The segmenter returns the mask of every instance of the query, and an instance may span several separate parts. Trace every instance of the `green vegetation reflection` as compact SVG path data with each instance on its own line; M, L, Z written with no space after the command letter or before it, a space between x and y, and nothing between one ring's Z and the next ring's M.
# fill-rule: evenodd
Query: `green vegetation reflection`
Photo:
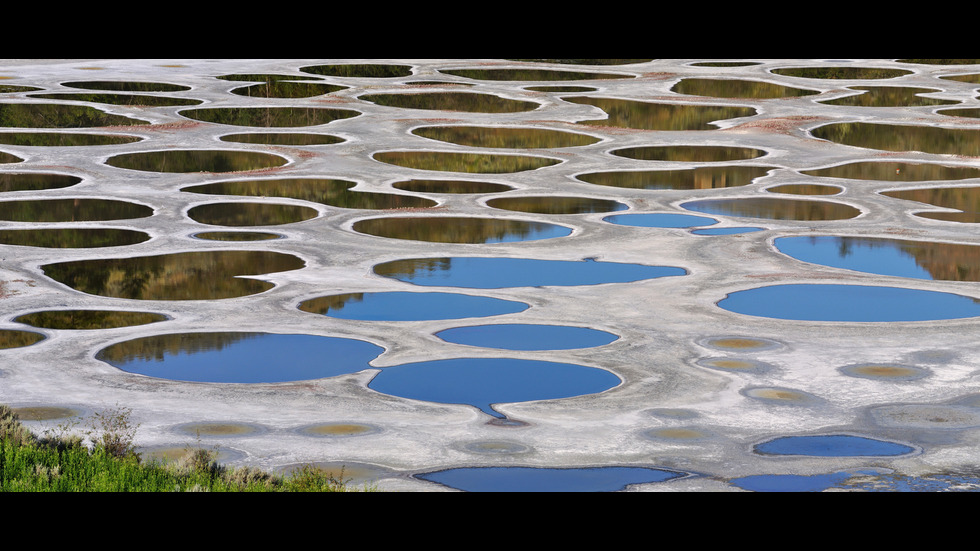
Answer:
M915 213L915 216L937 220L965 223L980 223L980 187L940 187L922 189L886 191L883 195L900 199L915 201L942 208L956 209L961 212L923 212Z
M841 193L842 189L835 186L831 186L815 184L787 184L771 187L766 189L767 192L792 194L801 195L835 195Z
M22 162L25 160L14 155L4 152L0 152L0 163L13 163Z
M288 163L288 159L272 154L248 151L214 150L165 150L117 155L106 160L107 164L115 167L141 171L173 173L210 172L234 172L256 170L282 166Z
M241 96L267 98L305 98L323 95L348 88L344 86L336 85L318 82L292 82L280 80L272 80L266 82L232 89L231 93Z
M942 79L971 83L980 84L980 73L976 73L975 74L953 75L939 77Z
M153 214L153 209L149 206L117 200L76 198L52 199L9 201L0 202L0 220L24 222L69 222L118 220L148 217Z
M347 109L319 108L310 107L236 107L232 108L206 108L181 110L179 114L188 118L205 122L236 126L265 127L301 127L323 125L333 121L359 116L360 112Z
M303 81L319 81L318 77L275 74L260 74L255 73L251 74L233 74L223 75L215 77L222 80L233 81L258 82L273 82L282 80Z
M362 233L382 237L407 240L448 243L484 244L538 240L565 236L571 234L571 229L564 226L540 222L494 218L460 217L441 217L389 217L360 220L354 223L353 230Z
M729 199L700 200L681 204L682 208L708 214L783 220L812 221L824 221L850 219L859 215L861 210L846 204L828 201L769 198L737 198Z
M512 190L513 187L503 184L490 182L457 180L412 179L393 183L392 187L402 190L423 193L471 194L481 194L502 192Z
M890 107L948 105L962 103L955 100L947 100L924 97L919 94L939 92L942 90L926 88L881 86L877 87L867 86L852 86L847 89L863 91L862 93L831 100L818 101L818 103L829 105L875 107Z
M0 85L0 93L14 93L35 91L42 90L42 88L30 86L8 85Z
M456 69L440 70L441 73L478 80L505 81L554 81L618 79L635 78L635 75L573 71L525 68L502 68L498 69Z
M327 145L345 142L345 139L335 136L324 134L296 133L247 133L243 134L233 134L221 136L219 139L226 142L245 143L269 145L299 146Z
M719 167L701 167L690 169L647 171L616 171L580 174L575 177L580 180L591 184L634 189L665 190L687 190L710 189L744 186L756 179L764 176L776 167L740 166L723 166Z
M776 68L771 71L775 74L804 78L823 79L888 79L914 73L908 70L889 68L855 67L805 67L803 68Z
M61 104L15 103L2 103L0 107L0 127L37 128L76 128L143 125L148 125L148 121L110 114L88 106Z
M0 175L0 192L19 191L32 191L63 188L75 185L82 181L81 177L60 174L48 173L4 173Z
M623 59L609 58L607 59L511 59L511 61L545 62L550 63L588 65L619 65L643 63L653 61L653 59Z
M235 203L215 203L196 206L188 210L187 215L192 219L200 223L211 225L230 226L262 226L290 224L314 218L318 215L318 210L309 207L287 204L233 202Z
M595 106L608 114L608 118L582 121L576 124L632 128L646 130L709 130L719 127L716 122L729 119L752 116L758 113L753 107L669 104L606 98L596 98L584 97L565 97L561 99L574 103Z
M389 78L410 76L412 73L411 66L390 64L338 64L334 65L324 65L308 66L300 68L302 72L327 76L365 78Z
M975 157L980 156L980 129L968 128L946 128L930 126L912 126L855 122L830 124L813 129L811 133L815 137L851 146L891 151L918 151L928 153L971 156Z
M117 105L148 107L169 106L188 106L202 104L202 100L156 96L129 94L83 93L47 93L45 94L31 94L30 97L37 98L60 100L79 101Z
M719 162L741 160L757 158L765 155L767 151L751 148L719 146L641 146L614 150L609 153L617 156L640 160L646 160L680 162Z
M31 345L44 339L44 335L36 332L4 329L0 329L0 349L18 348Z
M475 126L450 126L446 127L428 127L413 129L412 134L431 139L456 144L476 147L499 148L557 148L583 146L599 142L600 139L589 135L537 128L489 127Z
M519 172L541 168L558 164L563 161L550 158L530 156L486 154L477 154L446 152L410 151L393 151L377 153L372 157L378 161L414 169L473 173L489 173L494 174Z
M41 267L46 276L84 293L110 297L147 300L208 300L246 296L270 290L274 285L268 282L240 276L259 275L301 269L306 263L299 258L289 254L266 251L221 251L185 252L151 256L72 261L49 264Z
M194 234L192 237L200 239L220 241L258 241L282 238L283 236L274 233L260 232L226 231L215 231L211 232L202 232Z
M976 118L980 118L980 109L976 108L964 108L960 109L946 109L937 111L938 114L950 116L963 117Z
M727 79L685 78L672 87L671 91L680 94L724 98L741 98L764 99L807 96L817 94L821 91L796 88L760 81Z
M67 87L94 90L115 91L124 92L173 92L191 90L189 86L165 83L151 82L111 81L78 81L61 83Z
M146 233L132 230L111 228L42 228L40 229L6 229L0 230L0 243L10 245L51 248L91 248L125 246L148 241L151 237Z
M51 310L31 313L17 317L14 321L41 328L77 330L104 329L142 325L164 321L170 318L162 314L144 312L97 310Z
M143 138L132 136L73 133L43 132L0 132L0 143L9 145L35 147L59 147L82 146L119 145L140 142Z
M570 197L541 196L537 197L504 197L492 199L486 202L491 207L512 211L543 214L576 214L618 211L628 209L627 205L613 200L584 197Z
M466 92L430 92L420 93L366 94L357 98L384 106L413 109L492 113L508 113L530 111L542 106L536 102L508 99L503 97L490 94Z
M320 178L294 178L286 179L230 181L192 186L182 189L182 191L205 194L290 198L314 202L326 205L344 208L367 209L425 208L437 205L434 200L414 196L382 193L350 191L357 183L344 180Z
M851 179L885 181L913 181L956 180L974 178L980 178L980 168L964 166L951 166L929 163L889 162L867 161L861 162L849 163L828 168L802 171L800 173L812 176Z

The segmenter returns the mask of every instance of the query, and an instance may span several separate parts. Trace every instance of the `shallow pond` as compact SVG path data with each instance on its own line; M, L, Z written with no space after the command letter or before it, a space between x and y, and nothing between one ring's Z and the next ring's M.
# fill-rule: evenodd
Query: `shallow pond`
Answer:
M0 201L0 220L24 222L71 222L119 220L149 217L153 215L154 209L146 205L117 200L81 198L69 198L65 199L51 199L8 201Z
M754 446L754 451L761 454L772 455L793 455L831 457L892 456L905 455L914 452L915 448L903 444L863 437L847 435L824 435L820 436L790 436L777 438Z
M617 156L640 160L682 162L722 162L757 158L766 155L766 151L752 148L717 146L641 146L614 150L609 152Z
M300 71L307 73L325 76L359 78L389 78L409 76L412 74L412 67L408 65L388 64L335 64L333 65L317 65L301 67Z
M639 467L546 468L531 467L467 467L421 474L414 477L460 490L471 492L611 492L625 489L628 485L662 482L684 476L684 473L653 468Z
M268 145L301 146L329 145L347 141L342 138L325 134L295 133L246 133L242 134L230 134L222 136L218 139L225 142L260 144Z
M930 163L866 161L862 162L848 163L827 168L801 171L801 173L811 176L850 179L905 182L912 181L953 180L980 178L980 168L967 166L952 166Z
M480 347L513 350L558 350L595 347L611 343L619 338L616 334L589 328L557 325L509 324L491 324L485 325L451 328L435 333L437 337L451 343Z
M742 198L693 201L681 204L682 208L708 214L781 220L820 221L842 220L853 218L862 213L859 209L846 204L828 201L787 199L777 198L760 197L756 198Z
M443 69L438 72L478 80L503 81L559 81L582 80L615 79L634 78L634 75L626 74L558 70L530 68L502 68L486 69L471 68L467 69Z
M54 310L48 311L35 312L16 317L14 321L41 328L77 330L86 329L104 329L142 325L164 321L170 318L162 314L143 312L103 310Z
M754 180L768 174L774 167L742 166L721 166L717 167L701 167L689 169L645 171L615 171L580 174L575 176L579 180L592 184L633 189L665 190L692 190L726 188L748 185Z
M628 205L613 200L583 197L545 196L535 197L501 197L488 200L486 204L491 207L511 211L541 214L580 214L626 210Z
M530 111L538 108L542 105L536 102L510 99L495 95L472 92L416 92L412 93L366 94L358 97L358 99L384 106L406 109L431 110L490 113L510 113Z
M483 126L444 126L442 127L425 127L414 129L412 134L434 140L461 145L476 147L525 149L534 148L559 148L585 146L600 142L599 138L583 134L538 128L493 127Z
M25 103L0 103L0 127L35 128L76 128L116 126L147 125L149 121L117 115L110 114L92 107L87 106L63 104Z
M119 168L151 172L173 173L220 172L234 172L256 170L283 166L289 162L287 158L262 152L222 150L166 150L123 154L107 158L106 164Z
M45 339L44 334L28 331L5 329L0 329L0 350L5 349L18 348L31 345Z
M333 121L360 116L360 112L355 110L314 107L235 107L231 108L209 108L189 109L178 111L179 115L195 120L212 123L236 126L265 127L302 127L324 125Z
M144 139L134 136L75 133L43 132L0 132L0 144L31 147L62 147L85 146L120 145L138 142ZM5 162L18 162L13 160Z
M938 89L905 87L887 87L853 86L847 88L851 90L860 91L861 93L832 100L826 100L818 102L827 105L834 105L874 107L926 106L958 104L960 101L925 97L919 94L942 92Z
M468 257L444 257L397 260L376 265L373 270L376 274L423 286L442 286L491 289L495 288L592 285L610 283L623 283L664 277L686 275L687 271L679 267L603 262L593 260L575 261L563 261L520 258Z
M364 341L342 338L310 335L232 332L213 333L184 333L157 335L116 343L99 351L96 358L127 372L171 380L222 383L270 383L317 379L352 373L371 368L368 363L384 351L381 347Z
M719 122L732 119L756 115L758 112L752 107L670 104L618 99L583 97L562 97L563 100L573 103L596 106L607 114L606 118L579 121L578 124L599 126L622 127L646 130L709 130L719 128Z
M976 157L980 156L980 129L972 128L949 128L933 126L918 126L856 122L826 124L810 131L814 137L846 145L888 151L916 151L928 153L971 156Z
M957 209L962 212L918 212L913 215L924 218L962 223L980 223L980 187L941 187L920 189L887 191L881 193L890 197L923 203L927 205L952 209Z
M479 194L496 193L513 190L513 187L503 184L491 182L460 180L414 179L393 183L392 187L403 190L424 193L457 194Z
M980 316L980 301L967 296L941 292L907 288L876 286L833 284L782 284L734 292L716 304L721 308L736 313L770 318L807 321L863 322L901 322L956 319Z
M214 203L195 206L187 211L187 216L193 220L202 224L226 226L258 226L281 225L289 224L316 218L319 214L317 210L309 207L289 204L279 204L264 202L258 203L230 202L228 203Z
M694 215L670 213L638 213L634 214L615 215L604 217L603 221L618 225L638 227L665 228L686 228L698 226L707 226L719 223L716 219Z
M496 218L456 217L437 216L439 217L390 217L359 220L353 224L352 229L357 232L382 237L407 240L449 243L486 244L541 240L568 236L573 232L571 228L555 224Z
M351 189L356 186L357 182L328 178L282 178L274 179L228 181L184 187L180 191L204 194L288 198L314 202L335 207L358 209L387 209L432 207L438 205L434 200L411 195L355 191Z
M0 175L0 192L21 191L31 191L63 188L72 186L81 182L82 178L75 176L51 173L4 173Z
M445 152L413 151L390 151L373 154L373 158L378 161L408 168L424 170L495 174L520 172L537 169L561 163L562 160L544 157L515 155Z
M617 386L622 382L616 375L602 369L573 364L509 358L461 358L418 362L384 368L367 386L381 393L417 400L448 404L464 404L476 407L488 415L498 418L506 418L491 407L496 404L567 398L602 392Z
M524 303L494 298L454 293L424 292L370 292L342 294L320 297L304 301L299 306L300 310L340 319L382 321L408 321L454 319L503 315L525 311L530 306Z
M151 236L146 233L132 230L111 228L41 228L37 229L22 229L0 230L0 243L10 245L52 248L85 248L108 247L131 245L149 240Z
M764 99L807 96L817 94L821 91L797 88L761 81L729 79L685 78L672 87L671 91L680 94L724 98L741 98Z

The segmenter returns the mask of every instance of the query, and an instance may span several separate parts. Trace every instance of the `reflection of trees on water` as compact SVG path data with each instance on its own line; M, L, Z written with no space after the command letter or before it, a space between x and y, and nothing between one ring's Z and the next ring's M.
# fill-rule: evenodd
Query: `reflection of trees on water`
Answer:
M599 139L589 135L538 128L515 128L467 126L453 126L451 127L425 127L412 130L413 134L427 138L467 146L495 148L557 148L582 146L597 143Z
M425 170L496 174L501 173L510 173L536 169L560 163L559 159L514 155L475 154L444 152L406 151L379 152L372 156L375 160L404 167Z
M356 302L362 302L364 295L363 293L352 293L348 294L343 294L320 297L304 301L299 305L299 309L305 312L326 315L330 310L337 311L343 309L347 303Z
M973 74L943 76L939 78L943 79L957 81L980 84L980 73L975 73Z
M614 150L609 152L617 156L640 160L683 162L719 162L741 160L756 158L765 155L766 151L752 148L717 146L639 146Z
M373 272L381 276L399 279L403 277L410 277L420 274L449 273L451 270L452 258L446 257L441 258L426 258L397 260L374 265Z
M908 87L874 86L852 86L847 89L865 91L863 93L831 100L819 101L818 103L830 105L877 107L925 106L932 105L945 105L962 103L960 101L929 98L917 95L922 94L942 91L938 89Z
M230 232L218 231L211 232L202 232L194 234L194 238L219 241L257 241L281 238L282 236L276 233L228 231Z
M68 187L80 183L82 178L75 176L56 174L34 173L4 173L0 175L0 192L54 189ZM0 160L4 154L0 152Z
M157 335L116 343L101 350L97 353L96 358L114 365L127 363L135 360L144 361L150 360L163 361L167 355L191 354L204 351L221 350L228 346L241 341L258 337L265 334L254 332L214 332L210 333L185 333Z
M111 81L78 81L61 83L65 86L84 89L127 92L173 92L190 90L191 87L182 85L154 82Z
M491 113L506 113L530 111L541 106L536 102L509 99L490 94L463 92L432 92L425 93L366 94L357 98L384 106L413 109Z
M12 154L4 152L0 152L0 163L15 163L22 162L25 160ZM6 190L0 190L1 191L8 191Z
M800 173L813 176L868 180L900 181L954 180L980 177L980 168L965 166L951 166L929 163L883 162L855 162L823 169L802 171Z
M130 94L108 94L86 93L47 93L43 94L31 94L30 97L48 99L76 101L83 101L115 105L151 107L166 106L183 106L198 105L204 102L200 100L183 98L175 98L163 96L154 96Z
M608 119L580 121L576 124L621 127L648 130L710 130L718 127L712 122L756 115L757 111L751 107L743 107L669 104L605 98L577 97L564 97L561 99L574 103L596 106L608 114Z
M599 185L635 189L659 189L682 190L709 189L743 186L749 184L755 179L766 175L773 167L739 166L737 167L704 167L691 169L652 171L619 171L592 173L577 175L576 178L588 183Z
M507 185L498 183L462 180L436 180L415 179L392 183L393 188L422 193L477 194L494 193L508 191L514 188Z
M84 146L113 145L126 144L142 141L142 138L134 136L105 135L73 133L39 132L0 132L0 143L9 145L39 147Z
M837 236L835 237L812 237L809 242L815 244L822 239L832 239L838 246L837 254L842 259L858 253L860 248L873 249L889 249L900 251L917 266L927 271L934 280L959 281L980 281L980 246L976 245L895 239L848 236Z
M894 68L852 67L803 67L801 68L774 68L771 73L782 75L806 78L829 79L887 79L912 74L912 71Z
M246 151L214 150L167 150L117 155L106 160L107 164L120 168L152 172L178 173L199 172L233 172L264 169L285 165L289 160L279 156L265 153Z
M69 105L65 104L13 103L0 103L0 127L37 128L76 128L139 125L148 125L148 121L110 114L88 106Z
M887 191L882 193L886 196L913 201L946 208L956 209L963 212L924 212L916 213L917 216L933 219L966 223L980 223L980 187L941 187L922 189Z
M633 75L609 73L574 71L527 68L498 68L496 69L449 69L439 70L440 73L480 80L505 81L555 81L624 79L637 78Z
M215 203L196 206L188 210L187 214L192 219L203 224L227 226L253 226L284 225L314 218L318 215L318 210L309 207L287 204L261 203L237 203Z
M275 74L254 73L250 74L229 74L214 77L221 80L233 81L258 82L258 83L267 82L273 82L282 80L299 81L319 81L318 77Z
M765 189L767 192L778 193L783 193L801 195L833 195L841 193L842 189L838 187L815 184L786 184Z
M0 85L0 93L14 93L34 91L42 90L42 88L30 86L10 85L3 84L5 85Z
M928 153L947 154L971 156L980 156L980 130L968 128L946 128L927 126L903 126L897 125L854 122L830 124L816 128L811 131L813 136L837 143L859 147L891 151L918 151Z
M227 142L260 144L269 145L301 146L326 145L345 142L345 139L335 136L324 134L294 133L248 133L246 134L233 134L222 136L218 139Z
M540 62L566 64L595 65L618 65L643 63L653 61L653 59L618 59L611 58L607 59L510 59L513 61L519 61Z
M182 191L206 194L288 198L308 201L342 208L367 209L421 208L436 206L436 202L429 199L407 195L350 191L357 183L345 180L318 178L289 178L285 179L238 181L220 182L183 188Z
M860 214L860 210L846 204L827 201L817 201L770 198L748 198L744 199L725 199L697 201L681 204L683 208L705 213L768 219L810 221L840 220L852 218Z
M236 107L234 108L212 108L190 109L179 111L180 115L196 120L213 123L237 126L272 127L300 127L322 125L337 120L354 117L362 114L357 111L345 109L305 107Z
M603 212L610 212L627 209L627 205L612 200L583 197L561 197L543 196L541 197L507 197L492 199L486 203L491 207L513 211L542 214L577 214Z
M0 329L0 349L15 348L27 346L36 343L45 338L43 334L26 331Z
M145 233L131 230L110 228L42 228L40 229L26 229L0 230L0 243L11 245L53 248L94 248L131 245L149 240L150 236Z
M323 95L348 88L348 87L318 82L289 82L281 80L271 80L263 83L235 88L231 92L237 95L249 97L272 98L305 98Z
M313 74L328 76L351 77L382 78L402 77L412 75L411 66L390 64L338 64L334 65L320 65L301 67L300 71Z
M521 240L527 239L535 233L542 232L561 227L546 223L489 218L439 217L388 217L362 220L355 222L352 229L359 232L384 237L409 240L448 243L484 243Z
M301 259L288 254L265 251L202 251L129 258L103 259L63 262L42 266L45 275L79 291L103 296L151 300L206 300L244 296L261 292L274 287L271 283L237 276L258 275L300 269L306 265Z
M95 310L61 310L36 312L16 317L14 321L41 328L56 329L102 329L142 325L168 320L165 315L146 312Z
M0 220L28 222L62 222L85 221L100 221L139 218L151 216L154 210L149 206L117 200L74 198L76 199L56 199L9 201L0 202Z
M676 84L670 91L680 94L724 98L741 98L764 99L787 97L798 97L819 94L821 91L796 88L767 82L732 79L719 79L685 78Z

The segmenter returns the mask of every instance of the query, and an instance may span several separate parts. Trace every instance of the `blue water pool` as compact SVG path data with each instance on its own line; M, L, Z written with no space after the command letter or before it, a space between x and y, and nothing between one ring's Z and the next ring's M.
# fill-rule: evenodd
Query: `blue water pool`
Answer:
M821 435L817 436L793 436L781 437L756 445L753 450L759 453L769 455L791 455L833 457L885 456L907 455L914 452L915 448L903 444L863 437L848 435Z
M454 319L491 316L515 313L525 310L530 306L524 303L494 298L454 293L424 292L377 292L327 296L302 302L299 307L304 311L321 314L331 317L351 320L406 321Z
M443 257L399 260L376 265L373 270L380 275L423 286L445 286L486 289L516 287L593 285L597 284L630 282L669 276L685 275L688 271L679 267L603 262L593 260L575 261L564 261L517 258L467 257Z
M697 215L670 213L638 213L632 214L611 215L603 218L603 221L619 225L639 227L664 228L686 228L698 226L707 226L719 223L716 219Z
M492 408L493 404L565 398L601 392L619 385L621 381L617 376L605 370L581 365L511 358L462 358L420 362L385 368L368 384L369 388L382 393L411 399L450 404L465 404L473 406L494 417L505 418Z
M966 318L980 316L980 303L969 297L945 292L893 287L831 284L785 284L757 288L732 293L716 304L723 309L741 314L789 320L856 322L883 322L940 320Z
M632 484L661 482L685 476L684 473L653 468L631 467L558 468L511 467L475 467L451 469L418 475L416 478L439 483L456 489L473 492L609 492L621 490Z
M449 342L473 346L514 350L550 350L583 348L601 346L617 340L618 336L611 333L588 328L567 326L522 324L495 324L452 328L435 333L437 337Z
M691 234L712 236L719 235L731 235L761 231L765 228L755 227L724 227L720 228L704 228L692 230Z

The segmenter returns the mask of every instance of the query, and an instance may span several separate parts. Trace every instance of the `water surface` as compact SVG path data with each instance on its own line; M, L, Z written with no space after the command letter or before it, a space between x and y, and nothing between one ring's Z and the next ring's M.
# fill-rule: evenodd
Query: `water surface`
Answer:
M913 447L893 442L863 437L847 435L824 435L820 436L791 436L777 438L754 446L754 451L761 454L770 455L795 455L829 457L893 456L906 455L916 451Z
M375 154L371 157L378 161L408 168L424 170L495 174L528 171L559 164L562 160L544 157L516 155L420 151L388 151Z
M426 193L467 194L483 194L509 191L515 188L504 184L479 181L457 180L413 179L393 183L391 187L408 191Z
M82 198L68 198L64 199L48 199L5 201L0 202L0 220L27 222L64 222L103 221L142 218L152 216L155 209L146 205L117 200Z
M596 347L611 343L619 338L616 334L584 327L553 325L516 324L494 324L451 328L435 333L436 336L448 342L472 346L511 350L559 350Z
M431 139L444 142L475 147L524 149L525 148L559 148L583 146L598 143L600 139L590 135L539 128L496 127L478 126L444 126L442 127L425 127L413 129L412 134Z
M0 103L0 127L35 128L75 128L144 125L151 124L145 120L110 114L89 106L63 104L23 103Z
M802 89L761 81L733 79L685 78L671 88L671 91L680 94L724 98L741 98L764 99L807 96L822 93L817 90Z
M804 170L799 172L811 176L850 179L905 182L912 181L955 180L974 178L980 178L980 168L967 166L952 166L930 163L889 162L875 161L865 161L844 164L822 169Z
M701 167L689 169L645 171L616 171L589 173L576 175L577 179L591 184L633 189L664 190L690 190L713 189L743 186L751 183L756 179L764 176L777 167L742 166L723 166Z
M470 68L468 69L443 69L438 72L478 80L505 81L560 81L583 80L618 79L635 78L635 75L623 74L545 69L529 68L500 68L486 69Z
M511 211L541 214L578 214L619 211L628 209L628 205L613 200L584 197L538 196L536 197L501 197L488 200L486 204L491 207Z
M84 133L38 132L0 132L0 144L31 147L65 147L86 146L119 145L140 142L143 138L135 136L91 134ZM4 162L18 162L22 160L10 155L13 159Z
M757 111L751 107L716 106L697 104L669 104L607 98L582 97L562 97L564 101L598 107L607 114L607 118L579 121L578 124L632 128L646 130L709 130L718 128L720 121L756 115Z
M717 220L706 217L694 215L670 213L637 213L633 214L614 215L605 217L603 221L618 225L638 227L665 228L685 228L718 224Z
M289 224L316 218L319 214L317 210L309 207L289 204L233 202L227 203L215 203L200 205L190 208L187 212L187 216L197 222L210 225L231 226L258 226L281 225Z
M340 319L382 321L409 321L455 319L502 315L520 312L526 310L530 306L524 303L488 297L452 293L406 292L375 292L371 293L354 293L326 296L304 301L298 306L300 310Z
M0 173L0 192L21 191L32 191L63 188L72 186L81 182L82 178L75 176L51 173Z
M542 105L536 102L510 99L490 94L471 92L415 92L411 93L367 94L359 96L358 99L386 106L407 109L432 110L489 113L510 113L530 111L538 108Z
M612 492L622 490L631 485L661 482L684 476L683 473L653 468L639 467L546 468L531 467L467 467L420 474L415 477L460 490L471 492Z
M907 87L899 87L883 86L879 87L869 86L850 86L849 90L861 91L861 93L832 100L826 100L817 102L828 105L835 105L873 107L927 106L957 104L962 102L954 100L948 100L924 97L919 94L942 92L938 89Z
M490 244L549 239L571 235L572 229L561 225L540 222L495 218L459 217L438 216L440 217L389 217L358 220L353 224L352 229L357 232L383 237L408 240L447 243Z
M830 201L757 197L753 198L718 199L693 201L681 204L682 208L709 214L781 220L818 221L843 220L853 218L861 214L861 210L849 205Z
M243 134L230 134L222 136L218 139L225 142L245 143L271 145L296 146L304 146L327 145L346 142L345 139L335 136L324 134L296 133L245 133Z
M150 240L150 235L142 232L132 230L112 228L39 228L37 229L20 229L0 230L0 243L11 245L52 248L88 248L126 246Z
M938 188L931 188L907 190L898 190L882 192L886 196L923 203L928 205L959 210L961 212L916 212L915 216L937 220L965 223L980 223L980 187L940 187Z
M980 156L980 128L947 128L943 127L850 122L829 124L812 129L811 134L815 137L842 144L865 148L890 151L916 151L928 153L971 156L976 157Z
M165 150L122 154L107 158L106 164L119 168L151 172L172 173L215 172L233 172L257 170L282 166L290 162L286 158L272 154L249 151L217 150Z
M771 73L782 75L804 78L821 79L889 79L914 73L912 71L894 68L878 68L870 67L840 66L838 67L812 67L790 68L778 68L772 69Z
M230 108L209 108L189 109L178 111L179 115L199 121L236 126L267 127L302 127L322 125L338 120L355 117L362 114L358 111L344 109L313 107L234 107Z
M142 325L164 321L170 318L162 314L147 312L101 310L48 310L17 316L14 321L41 328L77 330L104 329Z
M273 179L227 181L183 187L181 191L204 194L245 196L256 197L275 197L297 199L336 207L358 209L379 209L422 208L436 206L436 202L430 199L410 195L355 191L356 182L330 178L281 178Z
M741 160L757 158L766 155L766 151L752 148L717 146L642 146L614 150L609 152L617 156L640 160L683 162L719 162Z

